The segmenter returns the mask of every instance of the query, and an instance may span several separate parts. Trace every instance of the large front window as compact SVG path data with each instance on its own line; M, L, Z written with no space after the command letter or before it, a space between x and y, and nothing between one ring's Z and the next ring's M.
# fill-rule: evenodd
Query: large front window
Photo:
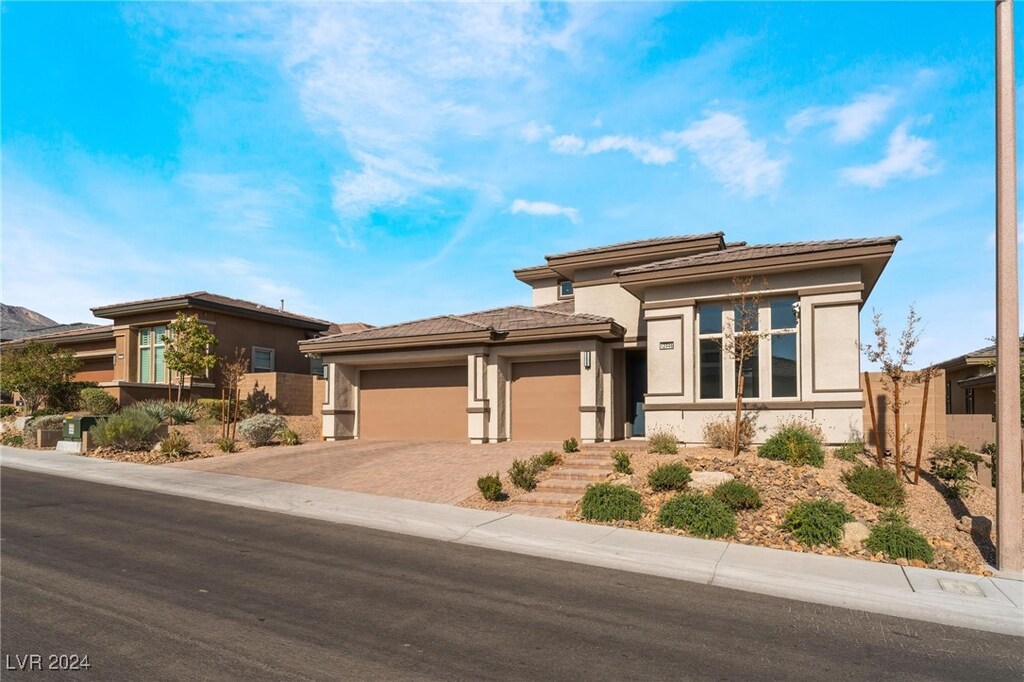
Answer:
M167 381L164 357L165 345L163 339L168 330L163 326L143 328L138 330L139 350L138 381L142 383L163 383Z
M721 399L725 397L724 387L731 382L734 387L737 373L743 373L743 398L761 398L763 389L773 398L792 398L798 396L798 351L797 334L798 304L794 298L772 299L762 303L754 314L743 316L741 311L718 304L703 304L698 307L698 337L699 399ZM729 367L724 360L733 354L727 352L730 339L723 332L724 325L731 323L736 334L744 332L758 335L759 339L756 345L742 362L734 358ZM762 387L762 377L770 383L767 388ZM746 317L746 323L741 322L741 317Z

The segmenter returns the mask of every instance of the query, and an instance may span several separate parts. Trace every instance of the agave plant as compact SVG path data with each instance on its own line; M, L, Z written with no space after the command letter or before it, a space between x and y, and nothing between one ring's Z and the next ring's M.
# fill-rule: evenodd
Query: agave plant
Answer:
M168 414L173 424L183 424L195 421L199 413L199 406L197 402L193 401L187 402L176 402L168 404Z

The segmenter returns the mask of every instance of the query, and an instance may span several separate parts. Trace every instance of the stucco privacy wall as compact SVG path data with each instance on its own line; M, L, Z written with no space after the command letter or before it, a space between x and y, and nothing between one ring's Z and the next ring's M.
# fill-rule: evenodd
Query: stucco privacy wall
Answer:
M945 378L941 373L930 381L924 432L924 454L935 444L944 442L950 438L947 431L948 421L945 412ZM873 400L878 433L881 437L881 448L893 449L895 431L895 418L890 397L884 387L881 372L867 372L870 383L870 394ZM901 411L901 430L907 433L906 446L916 457L924 390L924 385L908 386L900 396L906 402ZM876 441L867 400L867 384L862 373L861 382L865 388L864 433L870 448L874 449Z
M328 373L327 398L322 411L325 439L359 438L359 372L368 369L405 369L417 367L463 364L467 374L466 417L466 438L473 443L498 442L507 440L511 431L511 414L510 401L513 363L519 361L578 360L580 364L580 395L575 406L579 411L579 432L584 443L612 439L612 429L606 397L611 395L611 348L597 340L514 344L498 348L479 347L347 354L340 356L325 355L323 359Z
M762 395L744 402L757 416L757 441L762 442L781 421L797 417L812 419L821 425L829 442L845 442L853 432L863 432L863 401L859 383L859 313L863 287L858 266L844 266L778 274L754 280L752 288L767 302L774 298L793 298L799 303L797 368L798 386L796 397L776 398L771 397L771 363L761 361L757 372ZM737 287L729 278L710 281L676 284L648 288L645 292L644 314L647 324L648 390L645 406L648 431L661 428L675 433L680 440L690 443L703 443L703 427L708 421L733 415L736 377L733 362L723 361L723 397L720 401L698 399L697 316L701 303L721 303L728 309ZM759 341L759 357L771 358L771 340L767 336ZM763 309L759 321L759 329L767 330L770 322ZM726 326L732 323L732 313L727 309L723 318Z

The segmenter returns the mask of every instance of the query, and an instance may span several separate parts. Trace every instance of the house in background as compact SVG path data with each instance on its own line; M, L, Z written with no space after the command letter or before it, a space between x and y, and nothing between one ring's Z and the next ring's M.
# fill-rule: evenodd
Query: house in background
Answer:
M944 370L946 395L945 400L947 414L984 414L995 415L995 369L996 347L992 345L965 354L935 365L936 368ZM1024 336L1020 340L1024 344Z
M819 421L831 442L844 442L852 432L863 432L863 396L859 373L859 313L901 238L890 237L763 245L725 242L722 232L642 240L546 256L544 264L514 271L517 278L532 287L532 306L511 306L467 314L449 315L302 341L302 351L321 357L328 381L322 416L325 439L436 439L473 442L550 441L573 437L592 443L643 435L654 429L669 429L683 442L702 442L705 422L730 415L733 409L736 371L746 372L745 405L758 411L759 439L781 419L799 416ZM752 362L738 369L721 350L722 331L735 322L731 304L735 277L753 277L755 289L764 283L758 324L765 335Z
M167 398L169 386L176 386L178 378L169 372L164 362L164 345L161 337L178 312L195 315L211 329L219 341L211 353L232 358L236 348L244 349L250 364L250 372L308 375L322 370L297 348L299 342L311 339L330 330L364 329L368 326L358 323L339 326L325 321L257 303L200 291L179 295L100 306L91 310L96 317L110 319L112 324L31 336L2 344L3 349L31 340L72 349L83 364L75 380L96 382L123 405L139 400ZM207 375L186 383L193 398L219 396L223 382L220 363Z

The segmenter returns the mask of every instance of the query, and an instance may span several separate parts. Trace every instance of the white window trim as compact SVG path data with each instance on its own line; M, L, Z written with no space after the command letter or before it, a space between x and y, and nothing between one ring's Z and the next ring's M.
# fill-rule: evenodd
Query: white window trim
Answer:
M276 371L276 356L275 349L266 347L253 346L251 349L251 359L252 357L251 370L254 373L270 373ZM256 368L255 364L256 352L258 351L270 353L270 369L261 370Z

